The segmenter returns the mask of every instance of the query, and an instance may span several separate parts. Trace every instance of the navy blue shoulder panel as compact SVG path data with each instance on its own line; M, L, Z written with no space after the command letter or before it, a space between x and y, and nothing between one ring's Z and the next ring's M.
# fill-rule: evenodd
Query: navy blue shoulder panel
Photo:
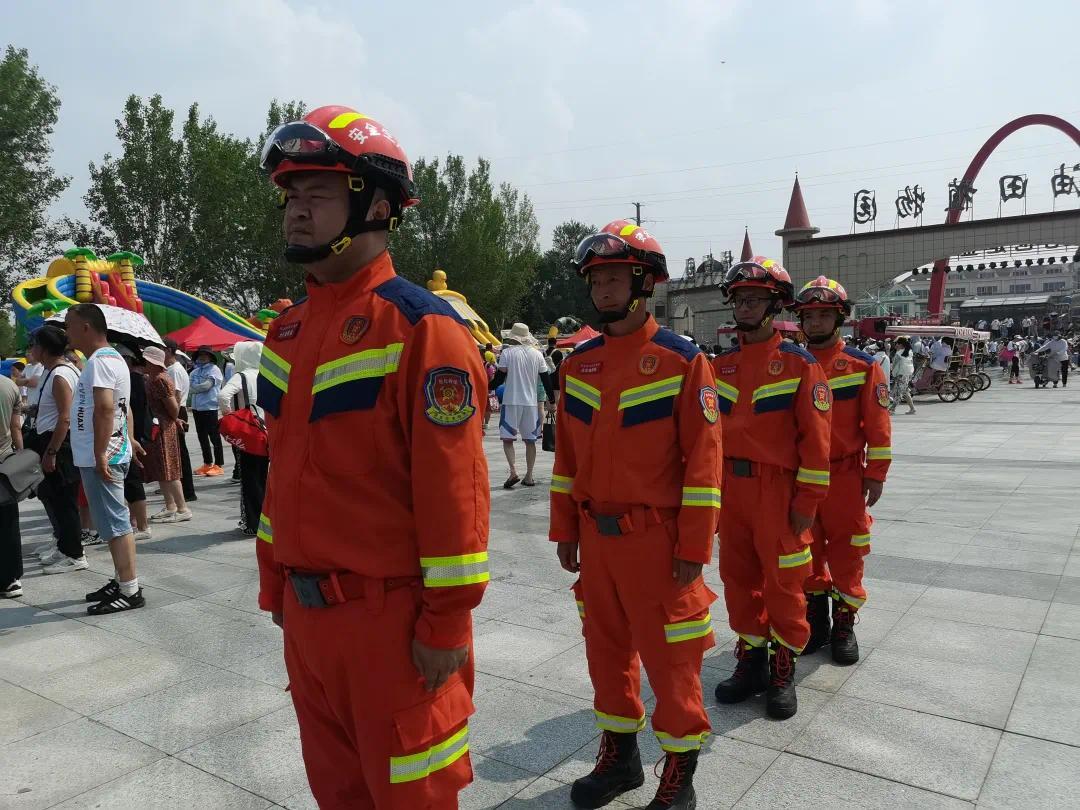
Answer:
M598 335L598 336L583 342L576 347L570 356L573 357L578 357L583 353L592 349L594 349L604 345L604 340L603 335Z
M796 355L800 357L810 364L815 364L819 361L809 351L801 347L796 344L785 341L781 341L779 345L779 350L783 353L787 353Z
M689 361L702 352L698 347L669 329L665 328L660 328L652 338L651 342L668 349L682 356L685 360Z
M425 315L436 314L450 317L465 326L465 321L459 316L452 306L441 298L401 277L394 277L375 288L374 292L382 298L395 305L411 324L415 325Z
M722 357L736 353L740 351L741 347L740 345L736 345L731 347L727 348L716 354L716 358Z
M851 357L855 358L872 365L875 361L874 357L856 348L848 346L844 346L843 353Z

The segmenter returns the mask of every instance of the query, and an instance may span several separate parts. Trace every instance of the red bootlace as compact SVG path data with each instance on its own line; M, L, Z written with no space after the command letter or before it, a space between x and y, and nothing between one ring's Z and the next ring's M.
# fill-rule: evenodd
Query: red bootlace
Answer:
M772 678L772 685L775 687L784 687L789 683L792 677L794 668L794 664L792 652L785 645L778 645L773 654L776 661Z
M857 614L851 611L842 608L835 611L833 618L833 627L838 640L846 641L853 631L857 618Z
M671 805L675 801L682 786L682 781L684 777L684 759L674 754L669 753L665 756L663 773L659 776L660 784L655 800L666 805ZM654 775L656 775L656 768L660 765L660 760L654 766Z
M594 773L602 773L611 767L616 763L618 750L614 741L611 737L611 732L605 731L601 737L600 747L596 759L596 765L594 769Z

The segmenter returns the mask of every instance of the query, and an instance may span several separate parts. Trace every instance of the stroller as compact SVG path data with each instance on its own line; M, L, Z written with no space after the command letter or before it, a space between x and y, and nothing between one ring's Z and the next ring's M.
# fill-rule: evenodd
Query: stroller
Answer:
M1032 380L1036 388L1044 387L1051 381L1055 382L1056 388L1056 381L1049 378L1049 369L1048 367L1051 363L1045 355L1035 354L1031 354L1028 359L1029 372ZM1055 362L1054 367L1055 376L1059 376L1060 372L1059 364Z

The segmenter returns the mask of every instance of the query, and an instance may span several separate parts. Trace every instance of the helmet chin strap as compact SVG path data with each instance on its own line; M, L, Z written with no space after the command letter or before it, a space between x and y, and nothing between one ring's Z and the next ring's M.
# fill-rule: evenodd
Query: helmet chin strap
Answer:
M349 198L349 215L341 232L331 242L316 246L307 246L286 244L284 254L287 262L299 264L309 264L324 260L332 254L337 255L344 251L351 245L353 238L364 232L383 230L394 231L401 222L401 207L391 202L391 217L380 220L368 220L367 215L373 202L377 187L375 182L351 175L348 180L350 193Z

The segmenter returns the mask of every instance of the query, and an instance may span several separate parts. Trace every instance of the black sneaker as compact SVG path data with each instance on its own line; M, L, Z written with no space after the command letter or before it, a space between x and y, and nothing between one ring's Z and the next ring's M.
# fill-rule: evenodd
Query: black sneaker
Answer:
M115 598L109 601L103 601L87 608L88 615L102 615L125 611L140 608L145 606L145 600L141 588L134 595L128 596L118 593Z
M120 594L119 586L117 580L111 579L105 586L93 592L85 594L85 602L101 602L110 601Z
M105 542L95 530L83 529L81 536L81 542L83 546L88 546L99 545Z

